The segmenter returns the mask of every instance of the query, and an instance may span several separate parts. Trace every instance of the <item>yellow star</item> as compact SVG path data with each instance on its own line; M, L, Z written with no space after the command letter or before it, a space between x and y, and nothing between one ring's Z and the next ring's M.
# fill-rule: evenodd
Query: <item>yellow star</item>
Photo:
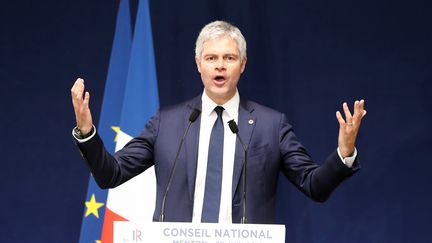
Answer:
M118 135L120 131L120 127L118 126L111 126L112 130L113 130L117 133L116 134L114 141L117 142L118 140Z
M100 203L96 201L95 196L95 194L92 194L90 201L86 201L85 204L87 208L85 215L85 217L86 217L91 214L92 214L97 218L99 218L98 209L104 205L104 203Z
M97 243L101 243L101 241L99 240L94 241Z

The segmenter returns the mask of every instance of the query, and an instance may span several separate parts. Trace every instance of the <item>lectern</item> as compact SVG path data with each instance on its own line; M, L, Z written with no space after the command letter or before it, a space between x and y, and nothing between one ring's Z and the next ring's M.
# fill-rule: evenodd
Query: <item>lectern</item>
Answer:
M159 222L148 222L142 223L138 222L116 221L114 224L114 243L131 243L135 242L152 243L285 243L285 225L256 224L227 224L205 223L181 223Z

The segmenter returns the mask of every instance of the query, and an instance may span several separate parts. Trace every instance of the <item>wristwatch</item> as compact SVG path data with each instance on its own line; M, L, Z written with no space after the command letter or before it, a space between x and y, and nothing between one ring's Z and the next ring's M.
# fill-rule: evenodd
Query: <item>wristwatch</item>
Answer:
M92 127L90 131L91 132L86 133L88 134L83 134L81 130L77 127L76 126L73 130L74 136L79 139L83 139L87 138L93 134L94 128Z

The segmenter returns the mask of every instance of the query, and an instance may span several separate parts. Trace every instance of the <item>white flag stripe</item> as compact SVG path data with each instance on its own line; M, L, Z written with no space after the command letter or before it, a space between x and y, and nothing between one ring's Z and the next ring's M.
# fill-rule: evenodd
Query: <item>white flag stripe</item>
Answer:
M107 207L112 211L130 221L139 221L152 222L154 207L155 209L156 191L156 181L154 167L151 167L139 175L133 178L127 182L113 189L109 190L107 201ZM116 146L116 152L125 146L132 138L132 137L122 131L118 131L118 138Z

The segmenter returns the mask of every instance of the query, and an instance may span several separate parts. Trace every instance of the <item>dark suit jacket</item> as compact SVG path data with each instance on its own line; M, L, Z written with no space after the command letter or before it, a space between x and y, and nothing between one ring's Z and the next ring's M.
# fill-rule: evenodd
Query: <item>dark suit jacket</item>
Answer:
M274 219L275 202L278 176L280 171L300 190L309 197L317 201L325 201L336 187L345 179L359 169L357 160L351 169L343 165L335 150L328 158L323 165L319 166L313 162L311 158L296 137L291 126L287 121L285 115L251 101L241 99L238 118L239 134L248 149L247 180L247 214L249 223L272 223ZM157 187L156 205L154 215L154 221L159 218L161 203L162 199L180 140L188 124L188 118L194 108L201 110L201 96L173 107L161 109L149 121L140 135L132 140L121 150L112 156L106 151L98 134L86 142L78 145L94 176L100 187L105 188L116 187L154 165L156 173ZM200 123L199 119L192 124L179 158L175 174L167 200L165 216L166 221L177 221L190 222L192 218L199 138ZM242 200L241 196L242 188L242 182L241 178L244 155L241 145L237 139L234 167L232 189L232 217L234 223L240 222ZM254 121L251 125L250 119Z

